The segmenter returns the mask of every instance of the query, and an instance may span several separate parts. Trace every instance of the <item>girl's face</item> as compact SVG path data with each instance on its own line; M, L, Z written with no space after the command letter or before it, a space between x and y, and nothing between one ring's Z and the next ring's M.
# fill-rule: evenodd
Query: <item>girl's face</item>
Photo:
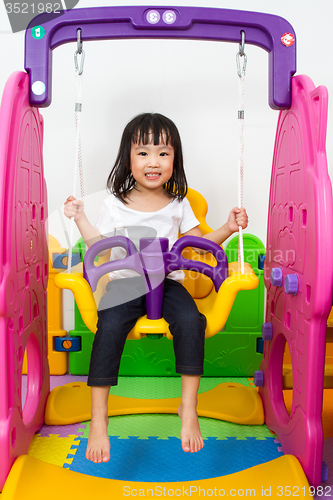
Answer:
M174 150L171 144L165 145L163 139L158 145L154 145L152 135L152 141L145 145L132 143L131 148L131 153L130 157L131 163L131 171L134 178L139 186L150 189L154 189L163 188L163 186L171 177L173 172L174 154Z

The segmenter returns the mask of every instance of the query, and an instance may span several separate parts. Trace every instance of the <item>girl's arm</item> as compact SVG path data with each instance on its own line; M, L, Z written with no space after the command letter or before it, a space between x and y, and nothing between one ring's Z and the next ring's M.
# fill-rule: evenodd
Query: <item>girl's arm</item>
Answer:
M244 230L248 224L248 217L245 208L238 209L240 208L235 207L231 211L228 218L227 222L222 226L216 230L211 232L204 235L202 233L198 226L184 233L184 236L197 236L205 238L210 240L220 245L229 237L235 232L237 232L240 225ZM201 253L199 249L195 249Z
M100 233L89 221L84 211L84 205L81 200L77 200L74 196L69 196L64 205L64 213L69 219L73 217L76 224L84 241L88 247L100 240L104 238Z

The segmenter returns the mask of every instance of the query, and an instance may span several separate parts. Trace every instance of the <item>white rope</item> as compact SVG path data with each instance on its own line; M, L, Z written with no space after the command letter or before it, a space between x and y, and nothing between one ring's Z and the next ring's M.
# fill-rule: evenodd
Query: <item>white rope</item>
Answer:
M239 46L239 51L236 56L237 68L237 72L239 79L239 102L238 113L239 135L238 145L239 147L238 170L238 207L243 208L243 184L244 162L244 98L245 78L247 59L247 57L244 51L245 37L245 32L241 30L241 42ZM243 235L243 230L241 226L239 226L238 256L238 262L240 262L241 268L241 274L244 274L244 258ZM241 65L241 58L243 59Z
M81 139L81 122L82 100L82 80L83 76L82 67L80 69L76 63L75 68L75 124L76 130L75 153L74 179L73 182L73 195L76 199L77 191L77 179L79 176L80 192L80 198L84 205L84 193L83 170L82 160ZM70 224L69 249L68 254L68 267L67 272L71 273L72 253L72 248L75 222L72 216Z
M244 163L244 101L245 73L241 72L241 76L239 76L239 104L238 113L239 135L239 148L238 171L238 207L241 208L243 207L243 185ZM241 274L244 274L244 257L243 234L243 230L241 226L239 226L239 233L238 256L238 260L241 265Z

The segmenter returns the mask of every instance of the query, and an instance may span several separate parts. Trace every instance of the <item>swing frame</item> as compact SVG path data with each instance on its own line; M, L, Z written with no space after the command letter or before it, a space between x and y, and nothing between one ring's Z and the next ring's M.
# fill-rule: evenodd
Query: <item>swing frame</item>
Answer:
M294 31L288 22L279 17L261 13L202 8L172 7L106 7L108 8L74 9L56 18L46 15L37 17L30 25L26 33L25 68L29 75L24 74L24 86L29 86L29 98L32 111L38 120L38 107L47 107L51 102L51 81L52 73L51 58L52 50L63 43L77 41L77 29L82 28L82 40L93 40L131 38L176 38L239 42L241 30L245 31L247 43L260 46L269 53L269 104L274 109L286 110L285 114L280 114L282 125L288 118L289 108L292 104L292 76L296 71L296 47ZM23 445L18 449L15 443L20 443L21 435L25 437L25 447L40 423L40 412L47 394L44 379L47 375L47 370L38 375L43 381L43 394L32 394L29 403L31 414L28 425L20 415L20 404L8 407L8 395L20 394L21 388L14 385L12 374L7 369L7 358L15 356L6 343L3 352L3 379L6 386L6 393L0 397L4 414L15 413L16 420L0 420L2 439L0 445L4 448L5 458L1 486L15 459L22 454ZM318 141L320 150L316 151L314 163L318 171L325 170L325 159L323 159L327 101L325 91L296 76L293 80L295 95L302 88L316 106L313 112L313 129L319 122L320 137ZM293 439L288 441L291 432L286 433L281 444L288 452L298 456L311 484L319 485L321 475L322 437L318 426L317 441L315 452L309 451L306 457L297 453ZM332 259L325 256L320 262L327 277L325 289L321 293L326 295L322 307L319 299L315 305L321 307L320 328L314 333L313 328L306 333L313 343L320 337L322 347L328 308L332 301ZM332 227L332 195L329 181L324 177L325 184L318 195L318 217L323 227ZM272 381L278 366L274 365L271 376L268 370L269 357L263 364L264 386L259 392L267 403L272 396ZM274 345L282 346L281 335L276 335L274 317L272 313L273 334L272 339L266 341L268 354L274 353ZM281 416L277 411L276 400L272 400L270 414L272 429ZM40 349L39 356L44 356L45 339L40 340L37 334L34 349ZM45 28L45 35L40 38L33 38L32 30L42 24ZM321 397L317 389L315 402L310 411L317 416ZM11 80L23 93L22 75ZM22 349L22 340L14 330L10 336ZM289 431L287 417L283 414L282 431ZM26 281L26 290L33 290L34 280ZM22 366L22 360L14 360L18 372ZM319 389L322 381L319 376L317 385L310 387ZM38 416L34 402L39 397ZM316 358L317 365L320 372L322 361ZM10 110L6 108L6 117L10 116ZM293 298L288 296L288 303L292 304ZM267 287L272 290L273 285L267 283ZM327 237L327 247L332 241ZM40 305L46 307L41 297ZM289 420L293 426L293 414ZM307 428L313 424L307 421ZM30 269L27 263L27 274ZM311 441L308 448L314 445Z

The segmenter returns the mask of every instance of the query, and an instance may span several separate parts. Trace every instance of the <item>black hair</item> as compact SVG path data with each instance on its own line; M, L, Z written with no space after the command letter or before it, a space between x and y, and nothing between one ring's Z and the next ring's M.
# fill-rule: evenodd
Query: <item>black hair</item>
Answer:
M163 141L166 145L170 144L174 150L174 155L173 174L166 184L165 182L164 188L170 195L181 200L186 196L188 187L183 164L183 158L181 141L178 129L172 120L158 113L143 113L132 119L126 126L123 132L117 157L114 165L107 179L107 189L118 198L125 203L127 194L131 189L135 187L135 180L132 175L130 164L131 144L141 144L146 145L150 143L153 135L154 145L158 145Z

